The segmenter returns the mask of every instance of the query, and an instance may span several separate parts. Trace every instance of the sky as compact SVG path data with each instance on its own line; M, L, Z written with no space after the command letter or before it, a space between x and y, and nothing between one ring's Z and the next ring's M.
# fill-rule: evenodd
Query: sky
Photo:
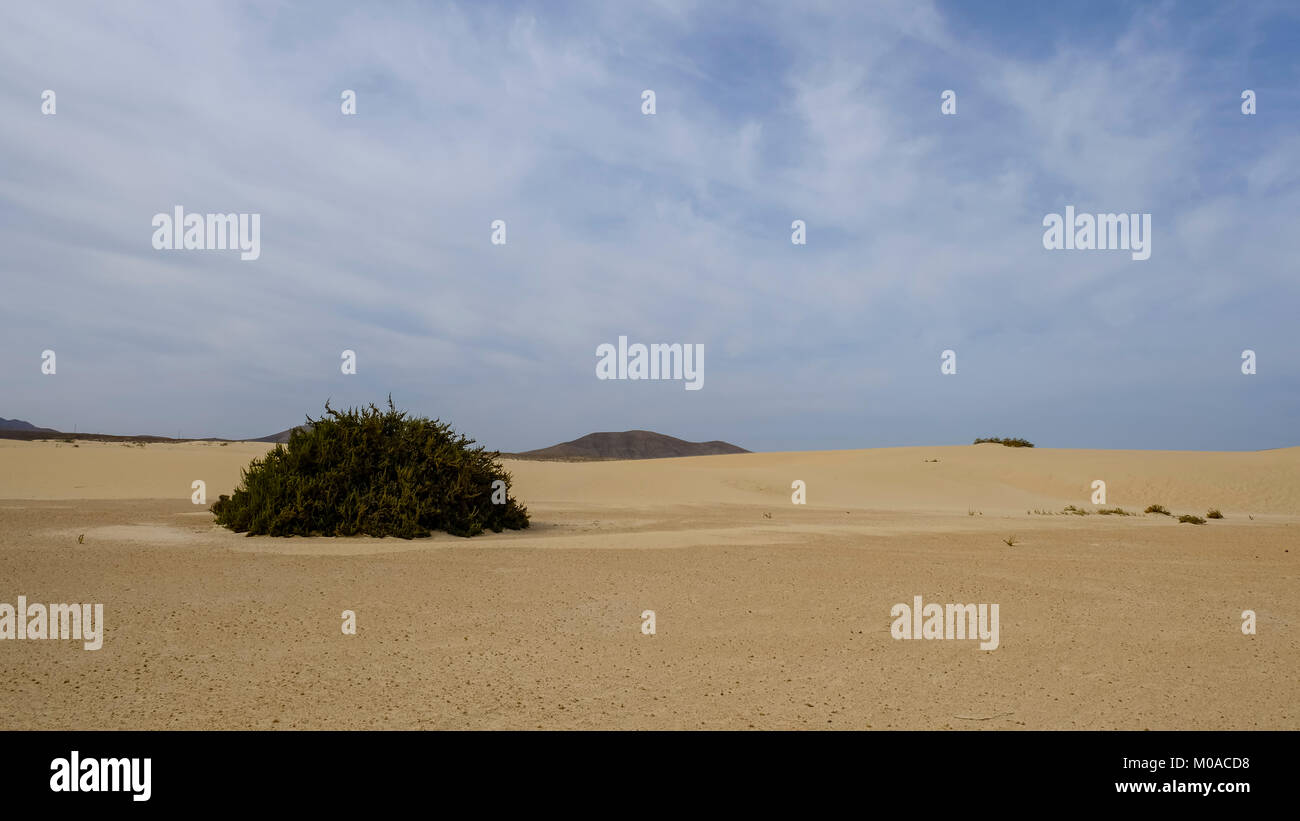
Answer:
M721 439L757 451L965 444L980 436L1021 436L1047 448L1249 450L1300 445L1300 67L1300 8L1293 3L765 3L690 2L384 3L23 3L0 4L0 414L60 430L234 438L265 436L334 408L384 402L446 422L490 448L516 452L599 432L646 428L693 441ZM1151 214L1151 255L1043 248L1043 218L1070 205L1079 212ZM154 249L154 216L181 205L187 213L260 214L260 257L243 261L237 251ZM596 349L618 341L703 345L703 389L686 391L681 380L598 380ZM791 243L793 220L804 220L807 244ZM1256 114L1242 114L1242 90L1256 93ZM956 114L941 113L943 91L956 92ZM1256 374L1241 373L1245 349L1256 351ZM356 114L342 113L342 91L356 92ZM356 374L342 373L342 351L356 352ZM956 373L941 373L942 351L955 351ZM505 244L492 244L492 221L506 222ZM43 351L56 352L56 373L42 373ZM43 114L43 91L55 91L55 114ZM643 114L643 90L655 91L655 113Z

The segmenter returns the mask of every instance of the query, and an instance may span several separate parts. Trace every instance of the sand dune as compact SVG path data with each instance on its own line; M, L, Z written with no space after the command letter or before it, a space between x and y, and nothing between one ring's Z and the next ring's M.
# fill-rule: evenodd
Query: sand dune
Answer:
M1096 478L1107 482L1107 504L1140 511L1153 502L1200 512L1211 506L1227 510L1300 515L1300 447L1254 452L1194 452L1031 449L983 445L724 455L652 460L567 463L504 459L525 502L577 503L582 505L655 506L666 504L789 504L792 480L801 479L809 486L807 505L902 511L982 510L1001 512L1088 504ZM239 481L240 469L275 445L257 442L152 444L142 447L94 442L71 444L0 440L0 499L190 498L192 480L204 479L210 496L230 492Z
M263 455L275 445L263 443L150 443L142 446L132 443L82 441L72 444L59 441L35 442L0 440L0 499L73 499L190 498L192 482L196 479L204 480L213 499L220 493L229 493L240 481L240 472L252 459Z
M1252 453L1210 453L1028 449L982 445L951 447L915 447L849 451L743 454L667 460L636 466L620 463L574 465L520 462L508 463L526 498L553 501L578 500L628 506L644 504L789 503L792 480L801 479L808 485L807 505L887 510L954 510L1015 511L1043 507L1084 506L1091 500L1093 479L1107 483L1107 503L1141 511L1151 502L1203 511L1207 507L1300 515L1300 447Z
M246 538L214 526L205 508L190 503L191 482L202 478L210 501L234 488L241 468L271 445L0 442L0 601L104 602L107 633L102 650L86 651L66 641L0 641L0 727L9 728L357 727L1300 728L1300 628L1300 447L1254 453L1129 452L1006 448L995 445L727 455L628 462L507 462L535 526L468 540L441 535L426 540ZM1002 644L990 653L964 641L897 641L890 636L890 607L918 595L935 602L999 603ZM1038 515L1027 511L1088 507L1093 479L1107 482L1107 504L1138 512L1157 502L1178 513L1219 508L1228 518L1193 527L1162 516ZM359 634L345 637L338 627L344 609L356 611ZM1242 635L1240 613L1256 611L1258 635ZM807 484L807 505L791 505L791 481ZM657 635L641 634L641 612L657 612Z

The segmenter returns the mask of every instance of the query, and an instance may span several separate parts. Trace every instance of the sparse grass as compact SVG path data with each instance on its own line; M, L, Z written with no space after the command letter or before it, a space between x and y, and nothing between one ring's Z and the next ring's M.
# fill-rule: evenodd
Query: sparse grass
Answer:
M1178 521L1181 523L1189 523L1198 525L1202 525L1206 523L1206 520L1197 516L1189 514L1185 514L1178 517Z
M1143 513L1154 513L1168 516L1173 515L1162 505L1154 504L1147 507Z
M1022 438L1007 438L989 437L987 438L978 438L974 440L974 444L991 443L1001 444L1010 447L1027 447L1031 448L1035 446L1028 441Z
M1206 519L1221 519L1225 518L1221 512L1217 509L1210 509L1206 514Z
M1080 509L1072 505L1068 505L1063 509L1062 513L1076 515L1089 515L1091 511Z
M223 447L228 446L229 443L225 442L222 442L218 444Z
M1113 508L1102 508L1096 511L1099 515L1115 515L1128 516L1133 515L1119 507Z

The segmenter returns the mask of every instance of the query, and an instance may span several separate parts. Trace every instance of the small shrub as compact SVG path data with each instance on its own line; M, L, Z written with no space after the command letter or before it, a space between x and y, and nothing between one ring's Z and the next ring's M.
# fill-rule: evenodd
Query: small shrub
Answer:
M1035 446L1028 441L1022 438L1003 438L991 437L989 438L978 438L974 440L974 444L991 443L995 443L1010 447L1027 447L1031 448Z
M1145 509L1144 513L1154 513L1169 516L1172 514L1163 506L1158 504L1154 504L1149 506Z
M1072 505L1067 505L1062 512L1067 514L1080 515L1089 515L1090 511L1077 508Z
M326 415L293 432L287 445L280 445L244 469L241 484L230 497L223 494L212 507L217 523L241 533L278 536L371 536L424 537L436 530L459 536L473 536L488 530L528 528L527 509L506 494L504 503L493 504L494 482L501 480L508 494L510 476L497 462L498 453L471 446L475 441L454 433L449 424L422 418L411 418L395 409L390 398L387 412L374 407L338 412L326 404Z
M1223 519L1224 517L1222 513L1217 509L1212 509L1207 512L1206 517L1208 519Z
M1009 546L1014 546L1017 542L1017 538L1013 535L1009 538L1002 540Z
M1185 514L1178 517L1178 521L1181 523L1189 523L1198 525L1202 525L1206 523L1206 520L1197 516L1189 514Z
M1113 508L1103 508L1096 511L1099 515L1117 515L1126 516L1133 515L1119 507Z

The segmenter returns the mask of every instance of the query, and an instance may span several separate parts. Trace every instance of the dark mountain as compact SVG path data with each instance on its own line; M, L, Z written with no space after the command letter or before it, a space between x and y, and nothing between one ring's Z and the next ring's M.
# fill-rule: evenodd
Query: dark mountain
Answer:
M541 449L519 453L502 455L513 458L543 460L577 461L588 460L645 459L725 454L749 453L746 449L721 441L694 443L646 430L634 430L621 432L601 432L589 434L578 439Z
M259 438L249 440L247 441L287 444L291 434L294 430L306 428L306 425L300 425L293 428L287 429L271 435Z
M0 439L32 441L59 439L66 441L133 442L215 441L219 441L214 439L196 440L177 440L169 437L130 435L114 435L79 432L75 433L63 432L45 428L9 428L0 426Z
M47 428L38 427L24 420L0 418L0 439L35 440L59 437L74 438L78 440L114 442L119 441L130 442L223 441L245 441L220 439L216 437L176 439L172 437L149 435L113 435L83 432L69 433ZM282 443L287 442L290 431L286 430L273 435L248 441Z
M58 433L52 429L38 427L24 420L0 418L0 430L29 431Z

